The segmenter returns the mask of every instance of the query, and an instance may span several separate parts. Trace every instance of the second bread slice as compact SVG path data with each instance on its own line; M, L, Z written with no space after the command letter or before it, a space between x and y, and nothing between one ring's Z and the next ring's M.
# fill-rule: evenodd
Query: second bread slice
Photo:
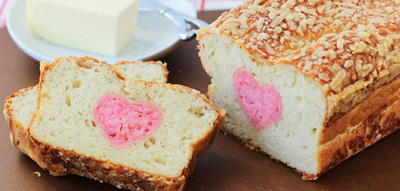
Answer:
M33 86L21 90L7 97L5 107L3 113L9 124L10 132L10 138L13 145L22 152L30 156L32 155L28 146L28 126L31 119L38 106L37 100L38 98L38 86ZM137 80L160 82L164 83L167 81L168 71L165 64L159 61L150 61L146 62L140 61L128 62L125 61L116 63L113 67L126 78ZM42 68L49 63L41 62Z

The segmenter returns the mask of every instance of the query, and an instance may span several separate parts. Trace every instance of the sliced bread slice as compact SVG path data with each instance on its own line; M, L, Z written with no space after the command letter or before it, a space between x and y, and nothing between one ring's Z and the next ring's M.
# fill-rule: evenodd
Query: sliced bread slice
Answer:
M28 128L29 136L29 143L33 153L32 157L43 168L49 170L52 175L75 174L88 177L103 182L107 182L119 188L135 190L139 189L160 190L182 190L189 175L192 171L195 163L195 157L204 153L209 147L224 121L225 112L216 108L199 92L183 86L161 83L130 80L126 80L109 65L90 58L61 58L43 68L39 86L38 107Z

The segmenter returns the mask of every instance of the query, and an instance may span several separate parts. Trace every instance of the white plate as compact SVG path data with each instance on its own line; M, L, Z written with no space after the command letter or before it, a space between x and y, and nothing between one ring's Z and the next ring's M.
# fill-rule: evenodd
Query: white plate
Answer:
M109 57L56 45L43 40L33 35L28 27L27 14L27 0L18 0L11 8L7 20L7 28L14 42L27 54L36 60L40 61L44 60L51 61L58 57L75 56L90 56L95 58L112 64L124 60L130 61L139 60L152 60L157 59L165 55L174 49L180 41L178 37L178 31L176 26L169 20L154 12L139 12L138 27L135 39L116 57ZM197 17L196 11L192 4L187 0L163 0L162 2L174 8L174 10L192 17Z

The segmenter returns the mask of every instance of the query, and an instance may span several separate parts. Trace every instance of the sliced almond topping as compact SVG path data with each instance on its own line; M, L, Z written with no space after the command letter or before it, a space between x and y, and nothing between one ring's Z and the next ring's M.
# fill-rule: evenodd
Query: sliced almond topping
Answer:
M394 66L400 62L400 24L400 7L400 0L386 1L382 0L372 1L363 1L341 0L336 1L304 0L289 0L285 1L275 0L254 0L245 3L239 7L225 13L206 29L210 33L223 34L233 38L245 48L254 53L262 60L269 63L282 63L279 61L286 61L294 65L305 74L320 79L329 92L335 94L341 91L352 92L355 88L363 87L375 79L386 75Z
M319 78L324 81L327 82L329 82L331 79L329 75L325 73L319 73Z
M345 68L349 68L353 66L354 64L355 63L351 60L347 60L344 65Z
M281 27L275 27L274 29L274 33L278 34L282 32L283 31Z
M342 70L338 72L336 76L335 76L330 84L330 86L332 89L333 90L337 93L341 91L342 82L343 82L346 77L346 74L344 70Z

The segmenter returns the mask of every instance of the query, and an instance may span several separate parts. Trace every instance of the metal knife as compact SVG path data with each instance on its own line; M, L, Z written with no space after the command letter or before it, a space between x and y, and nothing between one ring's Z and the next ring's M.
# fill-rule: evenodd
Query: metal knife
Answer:
M197 30L208 26L208 23L199 19L195 18L179 13L175 11L171 8L161 3L157 0L139 0L139 11L152 12L156 12L161 15L171 20L178 28L178 33L179 39L186 41L193 39L197 34Z

